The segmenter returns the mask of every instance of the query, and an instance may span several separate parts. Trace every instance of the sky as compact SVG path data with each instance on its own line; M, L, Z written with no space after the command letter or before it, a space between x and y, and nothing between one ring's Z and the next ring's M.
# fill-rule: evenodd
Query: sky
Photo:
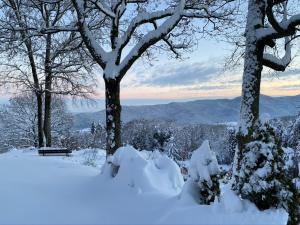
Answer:
M231 70L223 71L225 60L232 52L233 46L223 42L219 42L212 37L204 39L197 40L197 46L194 46L193 51L183 54L183 59L172 59L163 53L156 55L156 58L150 62L143 59L138 60L128 72L123 79L121 85L121 100L123 105L140 105L165 103L175 101L185 101L199 99L233 98L241 95L242 77L242 65ZM275 73L264 69L261 87L261 93L265 95L274 96L288 96L300 94L300 59L296 58L288 70L282 73ZM98 77L99 82L94 99L97 99L96 103L89 107L74 105L70 104L70 107L79 110L86 108L102 109L104 106L104 83L102 79L102 69L94 73ZM5 90L0 90L0 103L6 103L10 96Z
M232 46L223 42L218 42L212 38L210 39L200 40L194 51L183 55L183 59L172 59L165 54L156 55L156 58L150 62L142 59L135 63L122 80L121 87L121 99L123 105L138 105L168 103L174 101L185 101L199 99L233 98L241 95L242 66L224 72L224 63L226 58L231 54ZM262 94L273 96L281 96L296 95L300 94L300 81L299 77L300 73L300 60L296 58L294 62L286 72L276 74L265 69L262 80L261 90ZM101 77L102 75L101 70L95 75L99 77L99 84L97 88L95 98L99 101L89 106L70 105L73 111L88 111L104 109L104 83ZM9 95L2 91L0 99L0 104L7 102Z
M212 40L203 40L198 43L198 47L192 53L186 54L182 60L171 59L164 55L157 56L157 59L150 63L144 60L138 61L122 80L121 87L121 101L123 105L143 105L167 103L177 101L186 101L198 99L234 98L241 95L242 75L242 61L240 66L224 72L224 65L226 58L232 53L232 47L228 44L211 39ZM272 96L288 96L300 94L300 67L299 60L295 58L289 69L285 72L275 73L265 68L262 79L261 90L261 94ZM69 105L73 111L96 111L104 108L104 87L102 79L100 79L97 93L96 102L88 106Z
M158 56L156 60L151 62L152 65L145 61L141 60L132 66L133 67L126 75L122 81L121 98L127 99L170 99L177 100L184 99L231 98L240 96L241 92L242 66L224 72L224 67L225 59L231 54L232 46L223 42L219 42L212 40L201 40L198 44L197 48L194 52L185 54L182 60L171 59L163 55ZM273 96L278 96L295 95L300 94L300 80L298 76L300 73L300 67L297 65L299 60L296 58L294 62L286 72L281 73L277 73L264 69L262 81L262 94ZM98 97L103 98L104 94L102 80L98 90Z

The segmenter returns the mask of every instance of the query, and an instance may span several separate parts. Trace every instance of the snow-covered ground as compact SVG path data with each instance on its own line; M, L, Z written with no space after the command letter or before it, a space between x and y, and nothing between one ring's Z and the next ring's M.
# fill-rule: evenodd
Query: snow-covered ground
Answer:
M220 201L208 206L200 205L186 192L182 192L184 183L178 168L175 163L166 157L156 153L135 152L131 147L126 147L111 160L120 166L117 175L113 178L108 175L110 169L106 164L101 174L101 168L105 161L105 153L102 149L96 151L96 161L91 164L89 159L91 150L83 150L74 152L72 157L44 157L38 156L36 150L14 150L0 155L0 224L232 224L285 224L288 216L283 211L275 210L260 212L250 202L242 201L233 194L227 186L222 186L222 196Z

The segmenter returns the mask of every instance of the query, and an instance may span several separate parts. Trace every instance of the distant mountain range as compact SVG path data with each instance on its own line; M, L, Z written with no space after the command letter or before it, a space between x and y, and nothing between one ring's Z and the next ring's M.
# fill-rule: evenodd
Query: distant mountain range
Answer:
M122 121L125 123L137 119L157 120L172 121L181 124L211 124L229 122L234 122L238 120L240 105L240 97L232 99L199 100L184 102L174 102L167 104L136 106L122 106ZM260 103L261 105L261 114L268 114L272 118L296 115L300 108L300 95L283 97L273 97L262 95ZM105 111L103 110L98 112L84 113L79 113L74 115L74 129L81 129L89 127L93 121L99 121L104 124L105 120Z

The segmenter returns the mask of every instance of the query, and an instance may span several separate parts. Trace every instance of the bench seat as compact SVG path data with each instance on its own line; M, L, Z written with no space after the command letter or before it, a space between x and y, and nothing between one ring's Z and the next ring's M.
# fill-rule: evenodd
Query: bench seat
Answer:
M48 156L63 156L61 155L69 156L72 152L72 150L64 148L45 147L43 147L39 149L38 150L39 155Z

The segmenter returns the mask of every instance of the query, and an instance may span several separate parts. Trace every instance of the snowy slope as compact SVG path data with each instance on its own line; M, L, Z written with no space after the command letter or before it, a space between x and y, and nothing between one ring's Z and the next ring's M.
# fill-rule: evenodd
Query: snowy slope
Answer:
M135 119L142 119L174 121L181 124L191 123L189 124L210 124L237 121L240 108L240 98L236 98L232 99L201 100L186 102L176 102L167 104L140 106L122 106L122 119L124 123ZM280 97L261 96L261 113L263 114L267 113L272 117L278 117L294 115L299 111L300 101L300 96ZM74 124L74 128L79 129L89 127L93 121L101 121L103 124L105 120L105 114L104 110L99 112L87 113L80 113L75 115Z
M270 210L265 212L260 212L251 204L238 198L229 190L224 187L221 201L210 206L201 206L180 194L181 179L178 169L174 168L174 163L162 156L136 152L129 148L125 148L122 153L112 160L120 165L119 172L115 178L108 177L105 169L101 175L99 168L82 165L81 152L77 152L74 157L69 158L61 157L39 157L35 151L13 151L0 155L0 176L1 180L0 191L0 224L284 224L287 218L286 214L281 211ZM104 158L100 154L98 159L99 165L104 163Z

